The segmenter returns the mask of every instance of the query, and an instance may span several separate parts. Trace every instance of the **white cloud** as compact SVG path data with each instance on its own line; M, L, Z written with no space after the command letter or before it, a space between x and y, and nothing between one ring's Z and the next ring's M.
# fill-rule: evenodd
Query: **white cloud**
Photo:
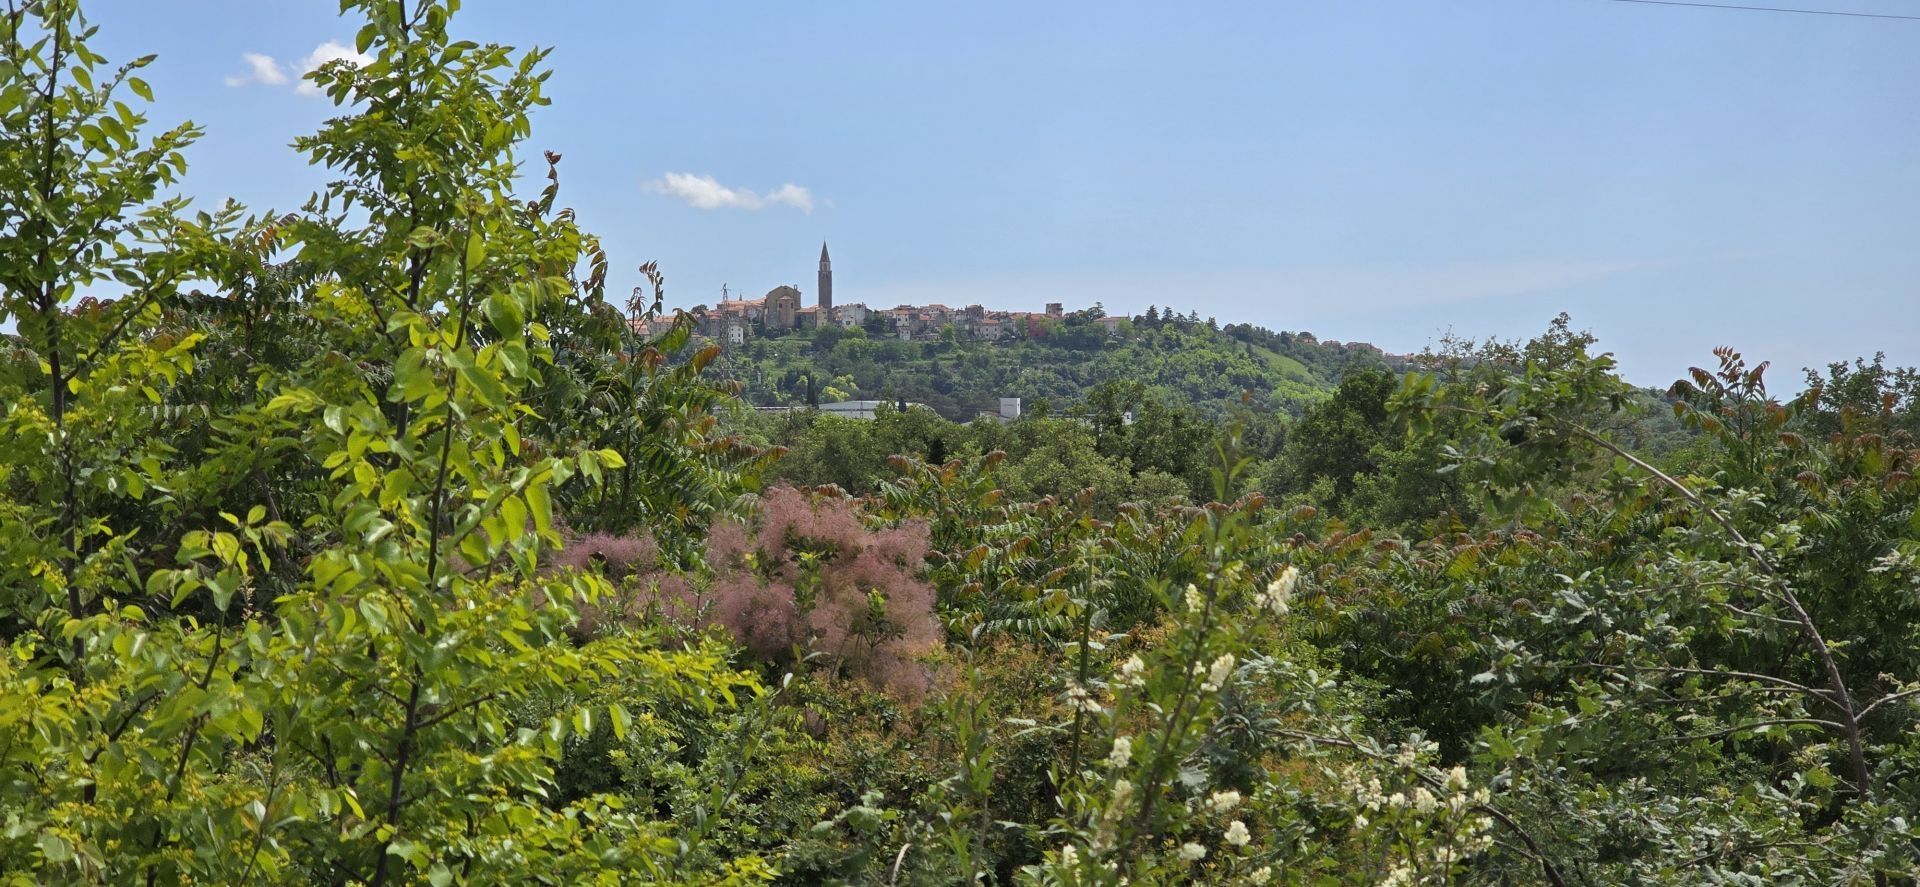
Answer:
M242 55L249 69L246 75L225 77L225 83L231 87L254 85L273 86L286 86L292 79L287 72L291 68L302 78L329 61L346 60L358 66L369 64L372 58L336 41L329 40L320 44L304 58L294 65L285 67L273 56L250 52ZM301 95L316 96L322 92L314 83L301 79L295 86L295 91Z
M766 195L768 203L789 205L810 214L814 207L812 193L806 188L789 183L775 188Z
M645 184L647 190L677 198L698 209L709 210L728 208L734 209L757 210L776 205L789 206L810 214L814 207L814 197L809 189L792 183L783 184L763 194L744 188L734 188L723 185L711 176L669 171L662 177Z
M318 45L301 63L302 76L315 70L325 63L336 60L347 60L357 67L369 64L373 61L371 57L337 41L328 40ZM310 81L303 79L295 89L302 95L321 95L321 89Z
M253 84L274 86L286 84L288 77L273 56L250 52L242 55L249 68L248 74L241 76L228 76L224 82L230 87L238 87Z

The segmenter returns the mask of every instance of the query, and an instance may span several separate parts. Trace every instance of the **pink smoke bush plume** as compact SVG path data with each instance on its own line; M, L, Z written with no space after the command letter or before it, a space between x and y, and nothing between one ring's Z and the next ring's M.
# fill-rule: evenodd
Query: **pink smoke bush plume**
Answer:
M935 612L936 591L919 574L927 552L930 531L923 522L873 530L862 522L856 501L843 496L813 495L785 486L765 491L756 527L723 521L710 530L705 550L711 580L699 584L660 569L658 547L648 538L592 534L574 541L552 561L557 567L598 568L628 591L619 602L582 616L586 634L613 609L628 620L643 618L652 609L681 624L722 627L755 659L773 663L799 653L820 653L844 674L900 696L918 697L930 681L922 659L940 646L943 631Z

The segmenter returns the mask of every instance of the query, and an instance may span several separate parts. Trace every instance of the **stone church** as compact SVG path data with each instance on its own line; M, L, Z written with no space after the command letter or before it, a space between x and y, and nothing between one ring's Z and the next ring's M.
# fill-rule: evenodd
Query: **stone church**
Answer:
M766 335L778 335L789 331L814 329L823 323L834 323L832 273L827 245L823 242L819 261L817 306L802 307L803 294L796 286L788 285L777 286L758 299L725 299L701 317L700 328L702 334L734 344L741 344L756 323Z

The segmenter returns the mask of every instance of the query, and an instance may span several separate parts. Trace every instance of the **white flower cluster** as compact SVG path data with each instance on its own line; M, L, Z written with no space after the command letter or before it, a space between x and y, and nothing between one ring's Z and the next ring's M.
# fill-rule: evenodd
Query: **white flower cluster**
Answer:
M1289 565L1270 583L1259 597L1260 606L1278 616L1286 616L1290 610L1290 601L1299 579L1299 572L1296 566Z
M1449 858L1481 852L1491 846L1493 822L1490 817L1469 815L1470 808L1490 802L1490 792L1485 787L1471 789L1465 768L1456 765L1434 780L1440 787L1432 789L1425 785L1414 786L1411 790L1386 793L1378 777L1371 777L1363 783L1353 779L1354 798L1366 812L1355 813L1352 825L1355 830L1366 830L1372 822L1367 813L1394 818L1409 815L1417 816L1438 827L1434 834L1438 844L1424 852L1444 851ZM1417 868L1409 862L1400 881L1392 871L1382 883L1413 884ZM1416 757L1416 750L1410 746L1402 750L1398 758L1409 761Z
M1081 853L1073 844L1066 844L1061 847L1058 853L1057 871L1077 872L1081 865ZM1117 865L1113 860L1098 864L1101 871L1111 874L1117 871ZM1120 883L1126 883L1123 878Z
M1225 813L1235 808L1240 802L1242 798L1239 792L1230 789L1213 793L1209 799L1209 805L1215 813Z
M1443 808L1456 813L1475 805L1487 803L1490 798L1490 792L1484 787L1470 792L1465 791L1467 784L1464 768L1456 767L1448 775L1444 784L1450 791L1444 801L1424 786L1415 787L1410 793L1396 791L1390 795L1385 794L1378 777L1372 778L1355 792L1355 797L1366 810L1376 812L1384 811L1411 810L1421 813L1430 813Z
M1205 858L1208 852L1205 846L1192 842L1187 842L1182 844L1179 850L1179 856L1183 861L1196 862Z
M1270 882L1272 875L1272 870L1270 866L1263 866L1254 870L1248 874L1248 878L1249 882L1255 885L1265 885Z
M1122 735L1115 738L1112 748L1106 760L1109 766L1116 768L1125 766L1132 761L1132 745L1129 737Z
M1194 584L1188 583L1184 593L1184 602L1188 611L1192 613L1199 613L1206 607L1206 598Z
M1145 663L1138 654L1129 656L1122 664L1119 671L1120 679L1119 683L1124 686L1140 688L1145 686Z
M1096 714L1104 710L1101 705L1085 687L1074 684L1068 687L1066 695L1069 707L1079 712L1087 714Z
M1245 847L1251 840L1249 831L1243 821L1236 819L1230 823L1223 836L1227 843L1235 847Z
M1231 677L1236 664L1236 659L1232 653L1222 653L1212 664L1202 685L1202 690L1209 693L1218 692L1228 681Z

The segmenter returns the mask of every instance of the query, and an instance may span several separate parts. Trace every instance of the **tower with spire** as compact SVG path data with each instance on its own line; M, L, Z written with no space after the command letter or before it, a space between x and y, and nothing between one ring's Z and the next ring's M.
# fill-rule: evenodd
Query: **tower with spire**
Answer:
M824 240L819 262L817 291L820 323L824 324L834 323L832 307L833 303L832 274L827 246Z

